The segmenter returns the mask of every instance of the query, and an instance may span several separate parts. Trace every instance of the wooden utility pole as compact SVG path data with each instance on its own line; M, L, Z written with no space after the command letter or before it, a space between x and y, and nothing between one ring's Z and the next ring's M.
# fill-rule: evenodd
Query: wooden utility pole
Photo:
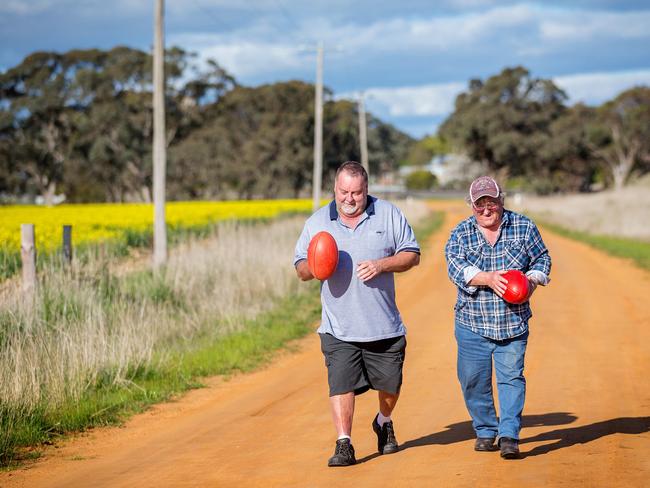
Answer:
M359 136L360 142L361 164L369 175L368 149L367 142L367 124L363 93L360 94L358 111L359 115Z
M164 34L163 30L164 14L164 0L155 0L154 41L153 72L153 110L154 114L153 125L154 129L153 140L153 182L154 204L154 240L153 261L154 269L164 265L167 259L167 245L165 211L166 156L165 131L164 52Z
M320 207L322 180L322 160L323 116L323 44L321 41L318 46L317 55L316 90L315 95L315 124L314 147L313 189L313 210L315 211Z

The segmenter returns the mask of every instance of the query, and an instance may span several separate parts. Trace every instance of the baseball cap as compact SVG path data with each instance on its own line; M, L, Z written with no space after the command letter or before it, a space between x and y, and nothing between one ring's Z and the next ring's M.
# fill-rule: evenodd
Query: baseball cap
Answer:
M498 185L494 179L488 176L482 176L475 179L470 185L469 194L471 203L475 203L480 198L486 196L497 198L501 195L501 191Z

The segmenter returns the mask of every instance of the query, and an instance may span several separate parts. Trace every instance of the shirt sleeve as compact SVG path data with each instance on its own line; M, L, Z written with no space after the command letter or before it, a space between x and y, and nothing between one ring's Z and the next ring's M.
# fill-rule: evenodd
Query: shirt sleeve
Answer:
M403 214L397 207L394 207L394 222L393 224L395 232L395 253L404 252L402 251L414 252L420 255L420 248L413 231L405 216Z
M307 254L310 241L310 234L307 225L305 224L296 244L295 248L293 264L294 264L294 268L300 261L307 259Z
M535 224L531 222L526 241L527 252L530 257L530 265L526 275L531 277L532 280L541 285L547 285L550 281L549 275L551 270L551 258L538 229Z
M464 247L461 243L456 228L452 233L445 247L445 255L447 263L448 276L453 283L459 288L469 294L473 294L477 291L477 287L468 285L467 282L471 280L481 270L470 264L466 258ZM472 276L466 281L466 276Z
M476 292L477 287L473 285L469 285L469 283L477 274L482 271L477 267L471 265L464 268L463 273L464 281L467 286L469 292L472 293Z
M526 273L526 275L529 279L537 285L546 286L551 281L549 277L545 274L540 271L536 270L531 270Z

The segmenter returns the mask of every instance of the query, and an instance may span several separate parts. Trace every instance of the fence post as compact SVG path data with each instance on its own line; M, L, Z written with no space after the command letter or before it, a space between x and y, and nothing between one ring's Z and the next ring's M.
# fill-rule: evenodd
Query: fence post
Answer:
M23 282L22 287L24 292L32 294L36 286L36 258L35 237L34 224L21 224L21 248L22 270Z
M72 261L72 225L63 225L63 261L64 265L70 265Z

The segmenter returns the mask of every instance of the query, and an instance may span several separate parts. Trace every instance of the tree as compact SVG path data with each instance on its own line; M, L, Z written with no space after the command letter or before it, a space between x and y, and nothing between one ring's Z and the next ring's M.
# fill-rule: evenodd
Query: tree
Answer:
M63 165L73 149L72 139L74 131L75 116L82 108L85 102L81 93L74 87L75 72L88 61L74 52L64 55L52 52L38 52L26 57L21 64L0 74L0 108L3 112L4 123L10 127L11 137L24 159L22 167L31 184L44 196L46 203L51 204L57 186L63 179Z
M437 179L435 175L430 172L426 170L416 170L408 175L405 182L406 188L410 190L429 190L437 185Z
M606 103L597 110L597 120L590 126L589 145L595 156L604 162L611 176L615 189L620 189L626 184L632 171L643 164L650 164L650 87L637 87L623 92L613 100Z
M324 185L330 189L333 184L336 170L340 164L348 160L360 161L360 147L358 118L358 103L347 100L328 101L324 107ZM394 170L405 157L414 141L411 137L377 118L370 113L366 113L369 163L369 171L371 179L377 175Z
M446 140L440 136L436 135L429 135L412 144L407 156L402 162L403 165L422 166L428 164L434 156L439 156L449 153L451 149Z
M312 181L314 120L313 116L314 86L297 80L251 88L237 87L223 95L219 101L210 108L202 127L196 129L170 150L169 189L174 198L251 198L298 197L309 189ZM326 102L324 106L324 185L331 185L335 171L342 162L359 157L358 117L356 103L342 100ZM380 164L393 167L410 137L370 116L368 134L371 172L379 170Z
M514 176L533 174L542 167L544 162L538 157L538 150L549 136L549 127L552 122L562 115L565 109L563 104L567 95L550 80L532 78L528 70L522 67L506 68L498 75L489 78L486 82L476 79L470 81L468 91L457 96L455 103L455 110L442 125L439 134L454 146L466 152L471 159L481 162L492 171L505 170Z
M151 181L151 57L148 53L119 45L111 50L76 50L63 53L36 53L28 57L18 66L0 74L0 193L19 195L41 193L50 202L55 192L64 191L69 201L149 201ZM167 142L170 150L168 170L168 194L171 199L228 197L249 198L300 195L311 186L313 146L313 85L295 81L250 88L242 87L214 60L201 67L196 66L195 54L173 47L166 51ZM324 109L325 181L329 183L338 164L349 159L359 159L357 104L342 100L326 102ZM394 168L413 142L411 138L368 114L368 137L371 173Z
M151 174L151 57L148 53L119 45L108 51L96 50L74 50L63 53L40 52L30 55L17 66L0 74L0 144L8 144L13 147L11 154L0 150L0 169L14 163L20 167L20 178L2 179L20 193L41 193L48 204L57 190L64 190L71 201L105 200L114 201L150 199ZM202 119L219 98L237 83L214 61L208 61L206 68L201 69L193 64L194 55L176 47L166 50L168 144L180 139L202 124ZM190 70L194 77L186 76Z
M296 81L252 88L237 87L223 96L203 125L172 149L170 155L170 191L180 196L211 198L231 195L241 199L259 196L270 198L280 195L296 195L311 179L313 116L308 107L313 107L313 88L309 85Z
M538 154L540 160L545 162L544 166L540 167L536 177L531 179L535 189L540 193L547 193L559 191L589 191L598 170L598 164L593 155L589 145L589 127L595 121L596 109L580 104L569 108L559 117L552 122L549 127L549 137L544 139Z

